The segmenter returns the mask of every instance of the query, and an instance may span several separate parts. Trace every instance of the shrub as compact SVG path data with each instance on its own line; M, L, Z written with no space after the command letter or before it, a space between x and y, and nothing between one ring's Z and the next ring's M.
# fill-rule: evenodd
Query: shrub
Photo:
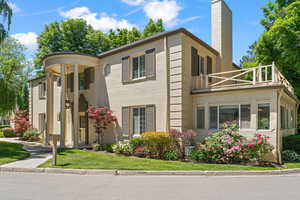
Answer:
M165 160L178 160L179 158L178 152L173 150L167 152L165 152L164 157Z
M268 142L269 137L265 136L261 134L257 134L253 140L248 140L242 136L238 132L238 125L233 123L225 123L222 130L218 131L211 136L206 138L203 144L197 149L192 152L191 156L194 160L201 161L217 163L236 163L252 161L260 161L262 155L266 153L271 152L273 149L272 145Z
M102 151L103 150L103 146L100 144L93 144L92 148L94 152L95 151Z
M170 134L165 132L147 132L141 135L143 136L141 137L146 148L149 152L151 157L159 158L163 158L165 153L170 151L176 148L174 139L170 137Z
M298 135L294 135L288 136L283 138L283 150L292 150L299 154L300 154L300 134L296 134Z
M40 138L39 137L41 133L37 130L35 129L30 129L32 130L27 130L23 135L22 139L26 141L39 141Z
M144 146L144 143L142 138L140 137L134 137L136 138L132 138L130 141L130 144L133 150L134 150L138 147Z
M186 148L195 142L194 141L194 140L197 135L197 133L192 130L185 131L183 132L173 129L170 130L170 135L176 142L177 149L181 152L182 157L185 157L186 155Z
M113 152L118 154L131 155L133 151L129 141L121 141L117 143L112 146Z
M13 130L15 129L9 128L4 128L3 130L2 128L3 136L6 137L16 137L17 136L15 131Z
M17 136L22 137L25 131L27 131L31 126L31 122L30 124L29 119L28 112L24 110L20 110L15 113L14 121L15 125L15 131L17 134Z
M114 144L104 144L104 150L108 152L113 153L113 148L112 148Z
M300 161L300 155L298 155L295 151L291 150L286 150L282 152L282 157L283 161L288 162L295 162Z
M11 128L10 125L0 125L0 129L7 128Z
M148 153L145 147L141 146L138 147L137 146L133 153L133 156L142 157L144 158L145 157L149 154Z

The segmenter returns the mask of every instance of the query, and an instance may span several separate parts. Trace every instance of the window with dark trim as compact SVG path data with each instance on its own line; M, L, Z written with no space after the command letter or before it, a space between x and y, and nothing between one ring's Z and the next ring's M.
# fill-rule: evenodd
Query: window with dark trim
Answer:
M205 108L203 107L197 107L197 114L196 112L197 118L197 129L204 129L205 127Z
M270 104L258 104L258 129L265 130L269 130L270 128Z
M141 78L146 76L145 69L145 55L140 55L142 56L133 57L132 60L132 79L134 79Z

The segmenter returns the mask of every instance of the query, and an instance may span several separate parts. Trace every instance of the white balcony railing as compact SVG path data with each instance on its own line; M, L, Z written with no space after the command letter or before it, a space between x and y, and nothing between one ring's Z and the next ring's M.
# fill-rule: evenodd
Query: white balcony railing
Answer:
M264 85L270 85L276 83L280 83L285 86L288 90L294 94L294 90L292 86L286 79L273 63L272 65L260 66L252 68L246 68L238 70L228 71L210 74L208 75L202 75L193 77L193 82L192 89L206 89L223 88L243 86L249 86L253 85L254 86L266 84Z

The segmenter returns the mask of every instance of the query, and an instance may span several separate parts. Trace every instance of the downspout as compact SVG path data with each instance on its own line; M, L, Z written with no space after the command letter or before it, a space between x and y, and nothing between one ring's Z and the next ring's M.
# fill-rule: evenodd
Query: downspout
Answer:
M281 112L280 107L280 103L279 103L280 101L282 89L280 89L279 91L278 89L277 96L277 121L276 126L277 132L276 130L277 140L277 152L276 150L277 156L277 162L280 164L282 164L281 154L282 146L282 141L280 135L280 125L279 127L281 113L279 112Z
M165 56L166 70L166 84L167 94L166 111L166 131L169 132L170 128L170 75L169 58L168 40L168 36L165 36L164 39Z

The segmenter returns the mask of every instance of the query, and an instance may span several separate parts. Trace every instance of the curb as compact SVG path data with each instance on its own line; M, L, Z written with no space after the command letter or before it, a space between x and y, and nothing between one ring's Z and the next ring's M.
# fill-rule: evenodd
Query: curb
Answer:
M120 170L95 170L73 169L69 169L47 168L18 168L4 167L0 167L0 172L14 172L33 173L56 174L62 174L85 175L102 175L125 176L242 176L273 175L281 175L296 174L300 174L300 169L293 169L273 170L251 171L142 171Z

